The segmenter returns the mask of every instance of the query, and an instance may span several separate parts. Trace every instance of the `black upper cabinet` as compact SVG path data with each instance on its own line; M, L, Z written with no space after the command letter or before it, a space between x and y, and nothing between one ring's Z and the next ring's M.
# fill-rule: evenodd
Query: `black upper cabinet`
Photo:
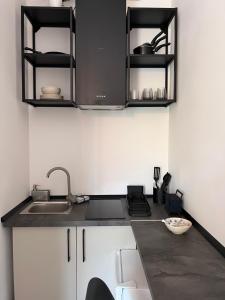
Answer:
M76 96L78 106L83 109L94 108L102 109L107 108L117 109L125 107L126 93L126 0L97 0L93 1L87 0L77 0L76 3Z

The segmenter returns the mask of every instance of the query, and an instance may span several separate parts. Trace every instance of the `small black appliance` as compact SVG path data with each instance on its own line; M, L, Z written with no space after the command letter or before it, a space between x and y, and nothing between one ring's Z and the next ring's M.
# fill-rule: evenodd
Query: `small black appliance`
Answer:
M127 196L128 212L130 216L141 217L150 216L151 214L151 210L149 204L145 195L144 194L144 187L142 186L127 186Z
M183 193L179 190L177 189L175 194L170 194L166 193L165 196L165 205L166 211L170 214L181 214L183 205Z

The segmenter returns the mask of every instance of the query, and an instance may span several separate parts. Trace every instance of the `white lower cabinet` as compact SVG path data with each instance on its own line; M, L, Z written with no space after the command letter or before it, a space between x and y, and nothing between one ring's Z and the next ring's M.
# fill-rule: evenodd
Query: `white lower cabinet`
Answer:
M89 227L78 227L77 230L77 300L85 300L86 291L89 280L94 277L98 277L104 281L110 289L115 298L116 285L118 285L119 275L119 263L117 253L119 249L136 249L136 243L130 226L91 226Z
M76 300L76 227L70 228L63 228L49 227L45 228L41 227L27 227L25 228L13 228L13 252L14 288L15 300Z
M116 289L121 283L121 261L125 260L119 254L123 250L136 249L136 243L130 226L90 226L88 227L33 227L13 228L13 252L14 284L15 300L85 300L88 283L92 277L99 277L107 284L116 299ZM132 259L127 264L131 264L136 261Z

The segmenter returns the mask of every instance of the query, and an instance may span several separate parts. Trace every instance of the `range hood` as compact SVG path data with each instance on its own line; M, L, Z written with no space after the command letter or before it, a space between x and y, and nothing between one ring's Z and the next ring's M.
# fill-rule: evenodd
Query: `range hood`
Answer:
M77 104L80 109L105 109L116 110L125 108L126 98L126 8L126 0L77 0L76 3L76 94Z

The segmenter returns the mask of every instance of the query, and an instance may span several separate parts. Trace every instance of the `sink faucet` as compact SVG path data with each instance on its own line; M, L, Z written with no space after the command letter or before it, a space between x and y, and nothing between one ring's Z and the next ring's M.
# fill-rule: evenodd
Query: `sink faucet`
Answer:
M72 195L71 190L70 176L69 171L62 167L55 167L51 169L50 169L47 174L47 176L48 179L51 174L51 173L57 170L63 171L67 175L67 179L68 195L67 194L66 199L70 205L74 202L75 202L76 196Z

